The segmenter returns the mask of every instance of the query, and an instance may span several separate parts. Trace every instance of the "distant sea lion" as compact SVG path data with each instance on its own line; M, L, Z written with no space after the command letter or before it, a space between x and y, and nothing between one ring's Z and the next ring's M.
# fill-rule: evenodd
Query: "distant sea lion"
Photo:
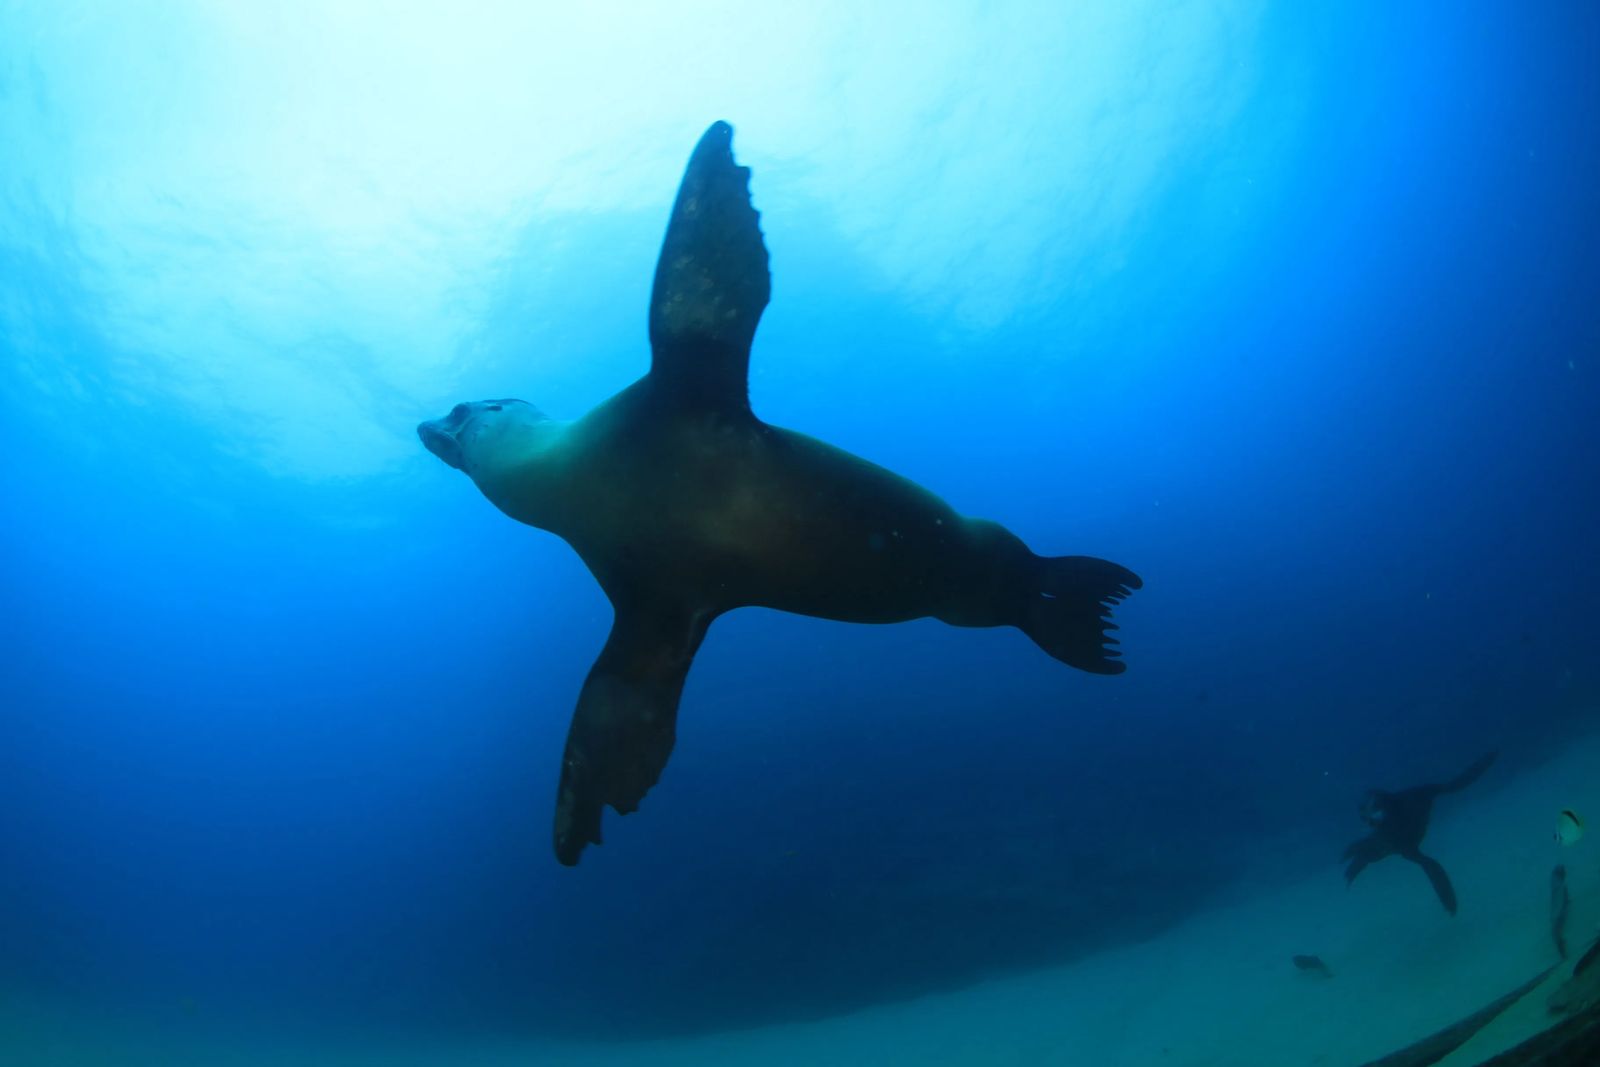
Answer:
M1333 973L1326 963L1319 957L1314 955L1299 954L1291 956L1291 960L1295 967L1301 971L1323 978L1333 978Z
M934 494L882 468L815 439L763 423L750 409L747 392L749 350L770 290L767 253L748 191L749 170L733 162L730 125L718 121L704 133L688 162L658 259L649 311L650 371L578 420L558 423L517 399L469 402L417 428L424 445L445 463L468 474L487 498L509 516L563 537L587 564L616 611L610 636L584 683L566 743L554 824L555 855L571 866L588 843L600 843L602 806L631 813L658 779L674 745L677 704L693 657L714 618L739 606L759 606L835 620L881 624L930 616L960 627L1016 626L1057 660L1096 674L1120 673L1109 610L1142 583L1129 569L1098 558L1036 556L1018 537L994 522L963 517Z
M1438 862L1420 852L1420 845L1428 829L1433 802L1437 796L1459 790L1473 783L1493 763L1496 753L1489 753L1455 779L1441 785L1427 785L1396 792L1369 790L1362 805L1361 816L1372 829L1368 836L1348 845L1343 857L1348 863L1345 873L1347 884L1351 883L1367 865L1391 855L1398 855L1422 866L1446 911L1453 916L1457 911L1457 898L1447 874Z
M1570 897L1567 882L1565 865L1556 865L1552 871L1550 882L1550 917L1552 937L1560 959L1566 960L1568 953L1565 937L1565 929L1570 907Z

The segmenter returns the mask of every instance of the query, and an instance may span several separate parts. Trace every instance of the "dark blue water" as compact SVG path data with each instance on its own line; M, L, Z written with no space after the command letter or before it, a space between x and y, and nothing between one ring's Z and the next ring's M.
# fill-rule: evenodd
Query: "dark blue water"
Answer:
M1363 788L1444 777L1494 747L1507 774L1564 743L1599 703L1600 10L1593 5L1221 5L1190 10L938 9L912 25L825 11L797 30L772 11L637 26L501 10L393 26L373 13L230 15L202 8L0 5L0 598L0 988L47 1000L307 1026L618 1036L709 1031L847 1011L1148 936L1228 895L1336 864ZM563 543L508 521L415 443L412 426L463 399L514 394L573 418L646 369L645 306L655 249L687 150L713 118L733 121L771 252L775 289L751 363L756 413L865 455L1022 534L1038 552L1112 557L1147 583L1119 612L1128 674L1093 678L1049 660L1017 632L843 625L749 609L717 621L688 679L673 761L638 815L606 818L606 843L570 870L553 861L548 830L566 720L610 621L604 596Z

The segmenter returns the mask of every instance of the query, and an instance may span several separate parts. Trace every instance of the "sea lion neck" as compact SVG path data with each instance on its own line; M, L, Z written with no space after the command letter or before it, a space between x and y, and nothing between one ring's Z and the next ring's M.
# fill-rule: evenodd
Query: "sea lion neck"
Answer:
M559 530L560 505L566 474L562 442L575 423L542 418L501 431L492 449L482 450L473 456L467 472L486 498L504 513L520 522L547 530Z

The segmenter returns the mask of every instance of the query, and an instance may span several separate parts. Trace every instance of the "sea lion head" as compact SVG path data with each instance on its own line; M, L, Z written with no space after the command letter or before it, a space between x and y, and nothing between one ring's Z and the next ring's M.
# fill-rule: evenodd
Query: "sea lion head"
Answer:
M1363 821L1370 826L1378 826L1382 824L1387 813L1386 795L1380 790L1369 790L1364 797L1360 809L1360 814Z
M446 464L477 479L508 458L521 452L531 430L549 419L528 403L514 398L458 403L447 416L420 423L416 430L425 447Z

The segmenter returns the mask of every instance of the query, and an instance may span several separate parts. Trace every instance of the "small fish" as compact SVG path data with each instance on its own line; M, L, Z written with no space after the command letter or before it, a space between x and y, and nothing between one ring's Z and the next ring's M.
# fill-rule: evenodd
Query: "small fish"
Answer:
M1573 811L1569 809L1560 812L1554 837L1557 843L1564 846L1570 846L1576 842L1583 836L1584 826L1582 819Z
M1314 974L1324 978L1334 977L1332 971L1319 957L1312 955L1293 955L1292 960L1294 966L1300 970Z

